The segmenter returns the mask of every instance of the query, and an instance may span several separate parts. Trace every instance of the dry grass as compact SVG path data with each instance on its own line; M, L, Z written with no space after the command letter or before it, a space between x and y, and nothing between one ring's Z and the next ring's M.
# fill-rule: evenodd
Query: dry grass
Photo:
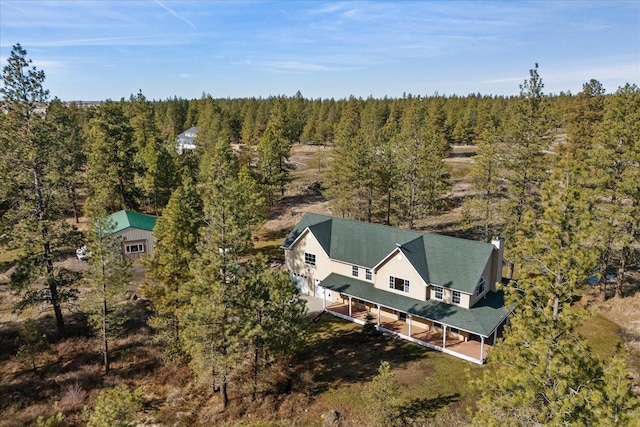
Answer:
M82 407L92 405L100 390L124 383L131 388L143 387L146 413L140 415L140 425L297 426L322 426L322 416L332 409L340 412L343 427L369 425L371 420L365 407L361 391L377 372L381 360L389 361L402 387L406 425L437 426L467 425L468 411L478 397L468 389L470 381L486 372L487 366L479 366L399 340L363 335L360 326L324 315L310 327L308 345L290 364L274 367L260 398L252 402L249 390L241 386L242 378L233 378L229 389L231 402L227 410L222 413L218 397L208 389L196 386L189 367L182 363L163 363L158 348L151 344L153 332L144 324L149 311L144 301L128 301L130 318L124 335L113 342L113 370L107 375L103 374L98 344L90 335L82 316L73 317L68 314L70 337L56 341L51 316L35 311L21 315L11 313L8 309L12 300L7 296L0 304L0 391L0 426L29 425L39 416L48 417L61 410L65 414L67 426L85 425L81 417ZM296 164L295 179L282 202L271 210L268 220L254 238L257 251L266 252L270 258L283 257L278 245L304 212L331 213L328 201L308 187L321 179L332 149L324 147L295 145L291 160ZM606 302L590 301L588 306L598 314L590 317L581 333L586 336L595 352L609 356L622 335L633 354L636 370L640 365L640 294L623 299L612 299ZM426 230L458 235L465 233L460 224L462 199L470 194L464 178L472 162L473 147L456 147L449 161L453 168L455 182L450 209L419 224ZM29 372L16 357L18 328L26 317L36 317L49 337L49 360L41 360L38 373ZM131 287L144 281L144 271L137 265ZM87 265L71 259L66 263L77 269Z

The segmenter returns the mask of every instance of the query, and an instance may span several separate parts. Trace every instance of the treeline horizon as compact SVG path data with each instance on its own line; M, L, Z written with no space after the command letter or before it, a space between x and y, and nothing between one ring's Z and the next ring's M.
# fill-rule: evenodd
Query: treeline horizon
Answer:
M185 98L176 96L159 100L144 99L153 106L154 115L165 138L174 137L192 127L204 126L202 112L208 104L213 105L222 118L222 127L229 136L232 143L257 143L273 108L276 103L285 103L290 111L296 109L298 114L302 113L304 118L303 128L294 142L325 145L330 145L335 134L330 129L338 124L344 106L350 102L378 103L395 110L402 110L404 106L417 99L428 101L438 100L445 115L445 132L448 142L453 145L469 145L479 134L479 129L488 112L499 118L522 95L485 95L478 92L465 95L450 95L435 93L431 95L421 95L405 94L401 97L357 97L353 95L345 98L305 98L299 90L294 96L280 95L249 97L214 97L208 93L203 93L200 98ZM548 102L555 119L557 128L562 128L568 119L567 113L579 95L562 91L558 94L543 94L544 99ZM137 95L132 94L127 98L123 97L118 100L108 99L97 101L62 101L66 106L74 105L90 109L96 108L105 103L119 103L124 104L135 102L137 96L145 94L142 90ZM604 98L614 96L614 92L601 94Z

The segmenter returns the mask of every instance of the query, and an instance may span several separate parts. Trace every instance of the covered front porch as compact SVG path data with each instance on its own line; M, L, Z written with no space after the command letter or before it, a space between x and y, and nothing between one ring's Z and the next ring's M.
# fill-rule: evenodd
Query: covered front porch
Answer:
M323 301L323 309L332 315L364 325L369 315L369 322L382 332L478 364L483 364L492 347L501 336L504 325L507 324L509 311L505 306L503 292L492 292L470 309L433 300L422 301L376 288L371 283L333 273L321 282L318 288Z
M428 328L424 326L424 322L418 322L414 316L408 315L405 321L392 317L380 307L380 313L378 317L377 308L370 311L368 309L352 305L351 309L348 303L335 302L325 307L325 311L335 316L363 325L367 322L367 314L371 314L373 323L379 331L460 358L476 364L483 364L492 346L485 341L484 337L478 337L480 341L456 338L444 333L448 326L442 325L444 329Z

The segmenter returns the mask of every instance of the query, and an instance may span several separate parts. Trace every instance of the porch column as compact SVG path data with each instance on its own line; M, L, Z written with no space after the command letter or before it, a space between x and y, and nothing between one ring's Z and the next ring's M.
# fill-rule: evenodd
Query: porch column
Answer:
M348 296L348 302L349 306L348 309L348 313L349 317L352 317L352 297L350 296Z
M379 328L380 324L381 308L382 307L378 304L376 304L377 306L378 311L377 316L377 325Z
M498 329L494 330L493 339L493 346L495 346L497 341L497 330Z
M442 344L443 349L446 348L446 332L447 326L443 324L443 346Z
M323 293L323 309L326 309L326 288L323 288L322 295Z
M484 338L485 337L481 336L481 342L480 357L481 362L484 358Z
M408 335L411 339L412 331L412 316L408 314L407 313L408 323Z

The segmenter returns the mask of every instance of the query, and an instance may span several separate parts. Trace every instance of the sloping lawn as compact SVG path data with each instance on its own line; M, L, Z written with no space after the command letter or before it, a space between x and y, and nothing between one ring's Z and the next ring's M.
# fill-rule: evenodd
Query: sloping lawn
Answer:
M470 363L405 341L381 335L368 336L362 332L362 326L336 318L325 313L310 328L309 346L300 357L298 369L309 369L314 375L316 398L310 406L306 425L317 425L311 421L317 419L320 426L320 415L336 409L348 425L369 425L370 421L362 391L375 375L381 362L386 361L390 363L398 381L401 385L401 399L404 403L404 417L416 421L427 418L446 416L461 419L476 399L475 394L470 392L470 380L477 378L489 368Z
M408 424L465 425L469 420L469 414L478 396L471 383L491 369L490 365L479 366L405 341L381 335L368 336L363 333L362 326L336 318L325 313L309 328L309 344L296 363L296 369L313 372L315 394L304 418L297 420L303 425L322 425L321 416L332 410L338 411L346 425L369 425L371 421L362 392L366 386L377 373L381 361L389 362L401 387L401 399L404 403L403 415ZM617 325L598 315L590 315L579 331L588 341L595 354L608 358L614 353L617 343L621 342Z

